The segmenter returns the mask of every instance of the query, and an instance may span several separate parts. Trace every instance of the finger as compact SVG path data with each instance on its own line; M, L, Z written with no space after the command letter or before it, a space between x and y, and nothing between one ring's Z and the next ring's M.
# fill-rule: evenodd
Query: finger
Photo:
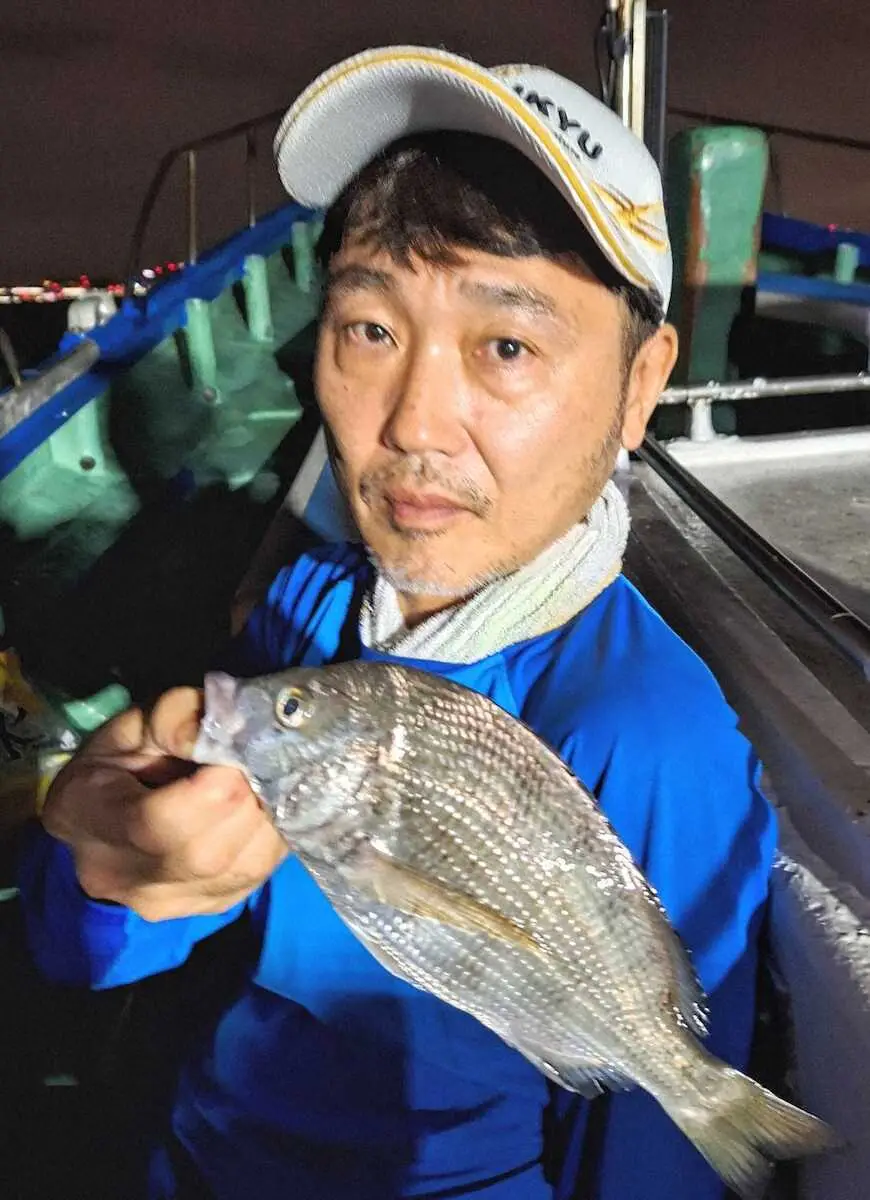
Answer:
M142 750L146 728L143 714L140 708L131 708L116 716L96 730L87 740L79 751L79 755L110 756L140 752Z
M265 813L256 807L244 806L209 836L205 836L184 850L178 859L167 859L157 865L144 854L127 853L122 858L116 850L104 844L89 846L75 853L79 883L93 898L113 901L125 905L151 921L206 912L220 912L243 899L266 880L289 853L289 847Z
M126 887L110 897L132 909L148 920L155 921L207 913L219 913L244 900L270 877L290 851L288 845L268 819L258 824L246 841L240 846L236 862L217 876L194 878L182 881L168 879L164 882L151 881L143 886ZM98 877L95 884L111 887Z
M160 753L161 755L148 760L141 765L137 763L130 763L126 760L115 760L120 765L127 766L135 777L150 788L158 788L194 774L197 770L197 765L189 760L179 759Z
M211 915L223 913L246 900L262 881L248 883L234 891L223 891L213 894L186 884L151 885L139 889L129 890L112 899L130 909L146 920L155 922L201 915Z
M157 744L153 736L149 721L141 709L131 708L108 722L90 736L76 754L76 761L84 759L93 762L102 762L124 768L132 772L150 772L154 777L153 782L160 782L161 771L170 773L165 778L176 777L180 769L158 765L168 761L168 750Z
M181 759L190 759L198 733L203 710L203 696L200 690L190 687L174 688L161 696L151 712L146 735L151 743L164 752Z
M270 876L278 866L290 853L290 847L286 839L280 833L266 813L261 813L265 819L252 826L251 836L240 848L236 860L228 874L237 880L240 888L253 879L258 885Z
M171 763L170 758L189 762L199 729L202 707L202 694L195 688L177 688L166 693L157 702L148 719L140 708L132 708L114 718L94 733L80 749L74 759L77 763L84 759L115 764L137 774L152 785L168 782L190 772L189 767Z
M117 846L125 844L130 807L141 797L148 795L148 789L124 768L108 763L102 764L74 758L57 776L48 792L42 815L43 824L50 834L72 845L90 842L101 842Z
M270 855L265 863L258 865L257 856L261 847L265 849L283 841L256 798L250 793L222 811L219 820L184 845L176 861L166 861L163 876L180 880L186 878L199 883L208 890L237 889L248 879L258 879L272 868L275 858Z
M259 808L259 803L243 775L236 768L220 767L206 767L198 770L193 776L179 780L137 798L135 803L127 803L126 827L130 845L146 854L169 859L186 854L187 847L210 835L240 807Z
M43 823L50 834L72 845L99 843L118 848L126 847L151 857L178 854L189 841L205 834L223 819L229 806L246 801L258 803L241 773L233 768L217 767L202 768L195 777L182 779L152 790L125 768L110 760L89 760L74 759L58 775L48 793L43 813Z

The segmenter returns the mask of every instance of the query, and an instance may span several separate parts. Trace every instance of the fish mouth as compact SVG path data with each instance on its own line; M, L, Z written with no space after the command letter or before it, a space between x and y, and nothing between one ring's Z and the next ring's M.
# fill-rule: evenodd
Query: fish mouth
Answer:
M235 749L235 738L245 728L245 721L236 708L238 681L228 674L221 672L209 672L204 678L204 710L198 735L192 753L192 760L202 765L223 765L243 768L242 761Z

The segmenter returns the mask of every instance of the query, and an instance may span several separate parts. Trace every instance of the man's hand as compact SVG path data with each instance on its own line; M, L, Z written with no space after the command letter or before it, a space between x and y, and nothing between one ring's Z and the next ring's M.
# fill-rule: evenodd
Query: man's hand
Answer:
M71 846L81 887L92 898L122 904L149 920L223 912L245 898L273 872L289 851L239 770L212 766L194 769L188 759L198 731L201 701L198 691L184 687L164 694L147 720L140 710L130 709L102 727L57 776L46 799L43 821L48 833Z

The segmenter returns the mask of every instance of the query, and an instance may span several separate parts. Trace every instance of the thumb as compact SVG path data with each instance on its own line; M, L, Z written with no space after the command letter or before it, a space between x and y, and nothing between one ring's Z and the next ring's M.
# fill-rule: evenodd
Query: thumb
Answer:
M77 766L84 761L116 766L146 778L153 774L152 784L185 773L186 763L190 762L200 723L202 707L202 693L193 687L173 689L160 697L148 716L139 708L131 708L109 721L90 736L71 761Z
M190 760L198 734L203 711L203 696L201 690L190 687L179 687L169 691L159 698L151 712L146 733L147 739L159 750L180 759Z

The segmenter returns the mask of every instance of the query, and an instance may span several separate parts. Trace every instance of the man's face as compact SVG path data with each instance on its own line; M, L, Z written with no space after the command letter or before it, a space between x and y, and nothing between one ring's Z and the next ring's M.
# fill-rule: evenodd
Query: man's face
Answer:
M611 472L620 443L637 444L648 414L639 414L631 383L623 378L623 303L587 273L538 257L511 259L463 249L457 266L432 265L417 259L405 268L374 247L346 245L331 263L316 363L316 386L322 413L334 440L337 476L366 544L390 579L419 611L432 610L529 561L587 513Z

